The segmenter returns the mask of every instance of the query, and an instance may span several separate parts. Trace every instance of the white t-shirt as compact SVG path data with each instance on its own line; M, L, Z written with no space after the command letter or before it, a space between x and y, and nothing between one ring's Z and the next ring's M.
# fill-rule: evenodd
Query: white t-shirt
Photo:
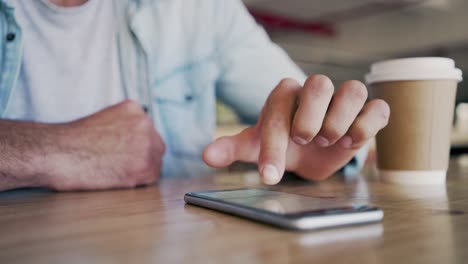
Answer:
M5 118L10 119L30 120L41 122L64 122L74 120L94 113L108 106L126 99L120 73L116 35L118 23L114 11L114 1L102 0L90 0L81 6L73 7L59 7L46 0L15 0L9 2L14 6L18 22L22 28L23 42L23 58L17 84L12 93L10 102L7 109Z

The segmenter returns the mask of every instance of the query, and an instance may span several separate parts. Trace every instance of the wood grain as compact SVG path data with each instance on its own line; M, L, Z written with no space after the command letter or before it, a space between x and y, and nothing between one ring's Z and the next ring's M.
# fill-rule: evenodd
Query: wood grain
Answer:
M165 179L158 185L139 189L98 192L55 193L44 190L22 190L0 193L0 263L265 263L462 263L467 260L468 226L468 169L452 160L447 187L419 187L403 188L378 182L371 167L360 177L348 179L338 176L319 184L299 181L288 181L274 188L293 193L322 197L327 199L342 198L371 203L382 208L385 213L384 221L379 224L302 233L286 231L240 218L184 204L183 195L189 191L259 186L259 181L255 172L225 173L198 179Z

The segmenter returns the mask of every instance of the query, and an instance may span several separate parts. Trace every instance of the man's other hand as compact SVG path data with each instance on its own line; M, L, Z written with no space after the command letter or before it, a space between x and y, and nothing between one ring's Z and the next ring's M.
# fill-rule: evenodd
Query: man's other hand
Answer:
M47 174L47 187L60 191L77 190L94 190L114 188L129 188L153 183L159 179L162 162L162 157L165 150L164 142L155 129L151 120L144 112L140 105L132 101L126 101L110 107L88 117L69 123L61 125L57 145L62 149L53 152L47 160L52 163Z

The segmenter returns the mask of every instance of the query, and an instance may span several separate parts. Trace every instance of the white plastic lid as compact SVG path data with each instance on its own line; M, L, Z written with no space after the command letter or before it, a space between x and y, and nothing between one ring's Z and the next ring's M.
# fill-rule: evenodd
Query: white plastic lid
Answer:
M418 80L453 80L462 81L462 71L455 67L455 63L453 59L438 57L419 57L415 58L407 58L388 60L375 63L371 65L371 71L365 77L366 84L370 84L378 82L393 81Z

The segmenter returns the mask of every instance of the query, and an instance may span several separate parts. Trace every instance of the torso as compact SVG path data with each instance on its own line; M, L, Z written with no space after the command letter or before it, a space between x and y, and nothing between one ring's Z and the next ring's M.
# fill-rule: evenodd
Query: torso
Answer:
M17 19L22 29L23 41L23 56L18 80L10 99L5 118L46 122L66 122L86 116L125 99L125 95L121 78L116 38L117 26L114 10L114 1L90 0L79 6L71 7L59 7L46 0L18 0L10 2L14 4Z

